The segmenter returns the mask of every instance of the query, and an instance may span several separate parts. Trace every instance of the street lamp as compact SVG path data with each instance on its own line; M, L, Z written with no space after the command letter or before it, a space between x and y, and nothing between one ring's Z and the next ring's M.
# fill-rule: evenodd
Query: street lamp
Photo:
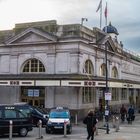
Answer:
M85 21L89 21L88 20L87 18L81 18L81 26L83 26L83 22Z
M106 71L105 75L106 73L105 82L106 83L105 86L104 94L105 102L105 113L104 111L105 115L106 127L106 133L109 134L109 101L107 97L105 96L109 93L108 84L108 75L107 64L108 66L107 59L107 43L103 44L99 44L91 42L88 44L99 45L104 45L105 49L104 48L105 54L105 73ZM106 37L109 38L109 36Z
M109 103L107 102L109 102L108 98L107 100L105 96L105 101L106 105L105 109L105 113L106 127L106 133L109 134L109 122L108 124L109 118ZM106 78L105 82L106 81L105 93L104 93L106 97L106 93L108 93L109 92L108 87L108 75L107 64L108 66L107 59L107 46L105 43L105 60L106 72L106 76L105 80Z

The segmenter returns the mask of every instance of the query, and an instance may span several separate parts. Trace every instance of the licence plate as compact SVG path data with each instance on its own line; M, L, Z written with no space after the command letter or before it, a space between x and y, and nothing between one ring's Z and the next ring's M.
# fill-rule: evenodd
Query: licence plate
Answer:
M54 126L54 128L58 129L62 129L64 127L60 126Z

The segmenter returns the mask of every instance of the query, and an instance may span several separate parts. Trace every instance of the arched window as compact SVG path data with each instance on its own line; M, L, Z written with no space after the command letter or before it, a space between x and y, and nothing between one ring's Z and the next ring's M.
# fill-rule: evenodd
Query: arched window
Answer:
M91 61L92 60L86 60L84 69L84 73L89 74L94 74L94 70L93 65Z
M106 65L104 64L102 64L100 68L100 76L106 76Z
M116 67L114 66L112 69L112 73L111 77L113 78L117 78L118 76L118 72Z
M39 73L37 72L41 73L39 72L45 72L45 68L43 64L42 64L40 60L33 58L35 59L31 59L26 62L23 69L23 73Z

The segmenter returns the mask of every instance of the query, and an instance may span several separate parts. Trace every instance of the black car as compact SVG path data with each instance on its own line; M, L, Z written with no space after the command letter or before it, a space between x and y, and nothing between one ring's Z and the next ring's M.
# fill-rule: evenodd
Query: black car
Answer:
M32 122L33 126L38 126L38 123L40 119L42 122L42 126L46 126L46 124L48 120L48 113L43 110L43 109L38 107L32 106L26 103L15 103L14 106L15 104L16 108L26 115L30 114L30 115L32 118Z
M39 119L40 120L42 121L42 126L46 126L48 119L48 112L46 112L41 108L33 106L31 106L30 110L31 108L31 114L34 126L38 126Z
M0 135L9 134L9 125L11 120L13 123L13 133L16 133L23 137L24 137L29 133L27 132L32 131L33 127L32 122L32 120L29 114L27 115L24 114L24 113L17 109L17 107L13 105L0 105Z

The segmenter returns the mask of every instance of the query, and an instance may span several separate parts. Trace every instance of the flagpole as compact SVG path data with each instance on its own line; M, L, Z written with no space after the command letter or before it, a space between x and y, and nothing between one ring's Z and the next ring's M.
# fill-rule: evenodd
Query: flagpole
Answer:
M107 5L107 1L106 1L105 14L105 26L107 26L107 19L108 21L107 17L108 11Z
M101 0L101 4L100 13L100 30L102 27L102 0Z
M99 4L96 11L97 13L100 9L100 30L102 27L102 0L100 0Z

